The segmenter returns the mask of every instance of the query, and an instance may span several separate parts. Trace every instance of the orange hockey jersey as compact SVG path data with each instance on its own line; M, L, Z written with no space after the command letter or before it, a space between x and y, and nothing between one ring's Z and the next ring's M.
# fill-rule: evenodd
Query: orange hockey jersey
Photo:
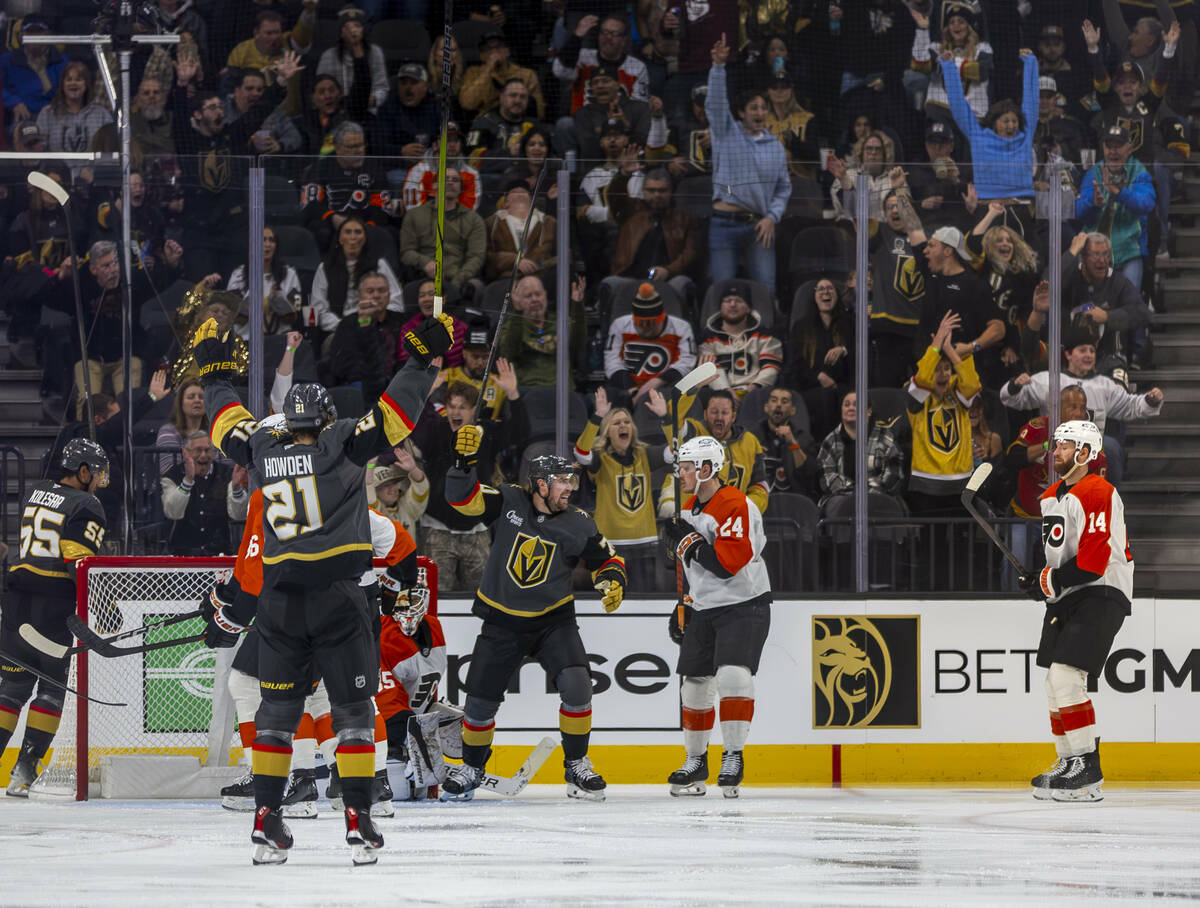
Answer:
M376 705L385 720L406 709L418 714L424 714L438 698L438 689L441 677L447 666L446 644L441 624L435 616L428 614L416 634L411 637L403 633L396 622L385 617L382 624L380 689L376 696Z
M1117 490L1106 480L1095 474L1089 474L1065 489L1062 479L1041 495L1042 532L1047 566L1060 568L1074 560L1077 567L1100 576L1086 583L1065 587L1055 601L1070 593L1088 586L1106 586L1121 592L1128 601L1132 599L1133 558L1127 540L1123 503Z

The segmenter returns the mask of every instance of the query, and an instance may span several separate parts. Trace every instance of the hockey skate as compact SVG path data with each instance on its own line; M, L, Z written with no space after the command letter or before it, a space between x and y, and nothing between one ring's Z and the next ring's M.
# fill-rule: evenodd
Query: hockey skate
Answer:
M5 793L8 797L23 798L28 798L30 787L37 775L35 768L27 763L19 760L14 766L10 775L10 781Z
M252 861L254 865L279 864L285 863L287 859L287 851L293 846L293 838L279 810L273 810L265 806L257 809L251 839L255 846Z
M292 772L287 791L281 803L283 816L287 818L316 818L318 813L317 805L318 795L314 769L298 769Z
M234 783L222 788L220 794L220 802L222 807L232 811L255 811L254 777L253 773L248 771L245 775Z
M1049 786L1050 781L1062 773L1068 766L1069 758L1059 756L1056 762L1044 772L1034 777L1031 781L1033 789L1033 798L1040 800L1048 800L1052 798Z
M725 798L735 798L739 797L741 783L744 777L744 765L742 751L725 751L722 755L722 762L718 777L718 784Z
M371 817L382 817L386 818L394 816L395 810L393 803L393 793L385 769L376 773L372 789L372 805L370 811Z
M567 797L595 801L605 801L605 794L606 782L599 774L595 772L588 756L577 759L564 761L565 777L567 784Z
M474 791L479 787L483 780L485 772L483 767L475 767L465 763L451 767L445 780L442 785L443 791L441 800L471 800L474 796Z
M342 798L342 790L339 773L336 764L329 767L329 777L326 792L326 796L329 800L332 809L339 812L344 810L344 804Z
M707 761L707 752L696 756L688 755L682 767L672 772L668 778L671 797L688 796L703 796L706 792L706 784L709 772Z
M1089 753L1067 758L1067 767L1048 782L1048 788L1051 798L1056 801L1099 801L1103 799L1101 788L1103 781L1098 748Z
M369 812L360 812L357 808L348 807L344 810L346 826L346 843L352 846L352 861L355 866L374 864L378 861L377 852L384 844L383 837L374 826Z

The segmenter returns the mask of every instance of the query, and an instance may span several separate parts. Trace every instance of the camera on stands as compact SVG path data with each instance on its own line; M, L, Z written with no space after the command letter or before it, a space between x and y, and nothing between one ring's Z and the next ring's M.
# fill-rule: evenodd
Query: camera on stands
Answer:
M151 0L139 0L135 3L130 0L97 0L98 12L93 21L94 33L105 34L159 33L161 20L157 4Z

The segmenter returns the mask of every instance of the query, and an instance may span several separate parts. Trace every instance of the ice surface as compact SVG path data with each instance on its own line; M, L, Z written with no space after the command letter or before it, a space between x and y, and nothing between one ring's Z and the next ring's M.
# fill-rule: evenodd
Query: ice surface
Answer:
M325 810L318 820L289 820L297 842L286 866L252 867L249 817L201 802L104 802L44 804L0 797L0 905L172 906L333 905L689 904L954 905L1131 903L1156 897L1200 898L1200 864L1195 857L1200 791L1110 787L1100 805L1035 802L1025 790L743 788L740 800L723 800L714 785L704 798L671 799L664 786L611 786L605 804L569 801L562 786L531 786L517 799L502 801L483 796L464 804L397 804L396 818L378 821L388 843L377 866L352 869L341 817Z

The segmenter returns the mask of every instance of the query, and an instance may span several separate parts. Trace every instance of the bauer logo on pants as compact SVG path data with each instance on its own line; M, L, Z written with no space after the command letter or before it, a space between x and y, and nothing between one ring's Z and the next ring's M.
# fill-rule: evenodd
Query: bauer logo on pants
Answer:
M814 616L812 620L813 668L813 728L919 727L919 616L880 616L876 617Z

